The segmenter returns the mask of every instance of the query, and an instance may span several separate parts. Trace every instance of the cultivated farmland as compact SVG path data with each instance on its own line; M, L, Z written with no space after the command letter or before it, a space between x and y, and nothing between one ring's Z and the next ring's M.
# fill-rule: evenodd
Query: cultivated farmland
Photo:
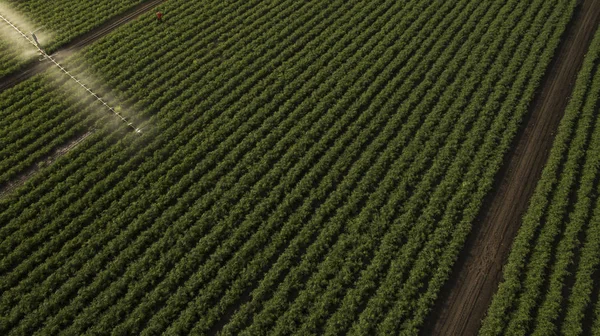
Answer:
M62 65L144 132L136 134L66 76L52 68L39 66L27 76L13 75L0 96L0 334L215 334L230 335L285 334L417 334L423 328L502 166L579 2L575 0L351 0L311 1L269 0L221 1L169 0L162 2L163 22L157 22L153 11L141 15L85 47L61 58ZM103 23L97 15L113 16L141 1L103 1L85 11L86 1L63 2L78 18L64 28L50 26L55 39L48 45L50 53ZM38 1L15 1L15 10L32 21L61 22L63 13L39 10ZM567 114L579 115L573 106Z

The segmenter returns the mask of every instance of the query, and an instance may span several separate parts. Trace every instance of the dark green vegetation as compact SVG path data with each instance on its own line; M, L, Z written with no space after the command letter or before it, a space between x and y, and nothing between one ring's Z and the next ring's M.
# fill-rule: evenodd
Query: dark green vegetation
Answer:
M204 1L172 0L165 3L165 23L158 24L151 13L113 33L67 63L67 67L102 91L116 95L109 100L145 130L141 136L115 125L114 116L75 98L69 84L48 74L33 78L0 95L3 116L0 131L10 149L3 152L1 183L6 183L59 145L95 126L96 131L79 145L31 178L24 186L0 199L0 334L96 333L137 334L200 334L255 335L263 333L370 334L416 334L447 277L507 151L574 9L575 0L321 1ZM28 162L15 168L9 162Z
M484 335L548 335L553 334L576 335L585 334L600 335L600 300L598 289L600 254L600 201L598 197L600 166L600 126L598 111L600 92L600 30L596 35L580 72L574 92L562 121L549 158L519 233L514 243L508 263L504 270L504 281L495 297L480 332Z

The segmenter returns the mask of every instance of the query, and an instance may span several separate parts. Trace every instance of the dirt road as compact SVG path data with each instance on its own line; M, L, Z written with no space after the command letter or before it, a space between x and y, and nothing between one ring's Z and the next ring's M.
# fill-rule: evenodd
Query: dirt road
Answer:
M571 22L557 51L557 55L551 64L532 105L528 120L523 121L525 126L515 140L515 144L496 180L494 191L487 198L450 278L439 298L422 333L424 335L476 335L486 311L502 277L502 267L506 260L512 243L544 165L547 160L558 125L562 117L585 54L600 19L600 0L582 0L578 6Z
M60 48L51 55L60 61L61 57L69 55L83 47L90 44L130 21L167 0L150 0L139 4L123 13L112 18L100 26L74 39ZM16 72L0 78L0 92L5 90L47 69L51 66L51 62L45 61L41 62L34 60L23 68Z

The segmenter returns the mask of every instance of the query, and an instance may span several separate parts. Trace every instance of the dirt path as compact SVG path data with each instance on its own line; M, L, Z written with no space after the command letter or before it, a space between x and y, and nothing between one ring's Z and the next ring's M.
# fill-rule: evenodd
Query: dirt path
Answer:
M508 153L504 166L497 177L493 192L487 198L450 278L439 298L422 333L424 335L476 335L491 300L502 278L502 268L508 256L512 242L515 236L548 156L559 123L562 117L586 51L600 20L600 0L584 0L579 3L574 16L557 51L557 56L550 65L549 69L533 102L530 114L524 122L525 128L518 134L512 151Z
M74 39L57 50L51 56L59 61L63 58L68 56L85 46L90 44L95 41L108 34L117 28L131 21L140 15L150 10L160 4L167 0L150 0L139 4L123 13L112 18L100 26ZM36 60L30 63L18 71L0 78L0 92L5 90L49 68L52 64L47 61L40 62Z

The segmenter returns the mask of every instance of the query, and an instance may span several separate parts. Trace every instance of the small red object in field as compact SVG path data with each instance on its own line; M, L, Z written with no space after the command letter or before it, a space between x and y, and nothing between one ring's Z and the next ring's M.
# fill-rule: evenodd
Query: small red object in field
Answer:
M156 14L158 22L159 21L163 20L162 19L163 14L161 12L157 12Z

